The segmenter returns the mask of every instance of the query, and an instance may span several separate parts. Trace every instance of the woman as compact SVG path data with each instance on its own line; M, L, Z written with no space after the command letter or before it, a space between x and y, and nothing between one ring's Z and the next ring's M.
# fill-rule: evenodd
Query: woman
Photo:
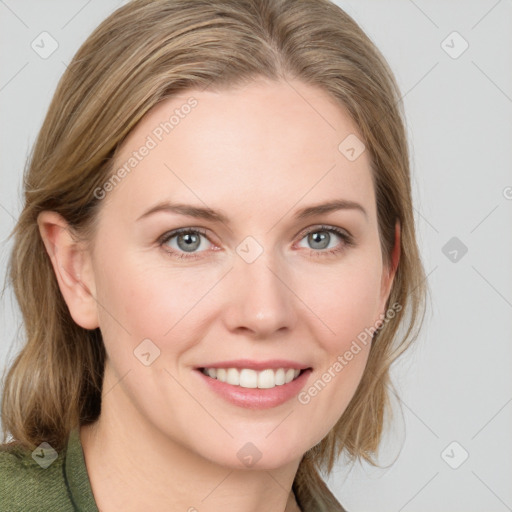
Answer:
M0 510L63 510L314 511L344 510L322 480L318 470L330 472L340 453L374 463L389 406L389 366L414 341L423 317L424 274L415 238L407 143L396 83L382 55L346 12L326 0L134 1L117 10L97 28L76 54L60 82L39 135L25 179L25 205L15 229L9 273L24 319L28 341L5 378L2 407L3 430L14 437L1 450Z

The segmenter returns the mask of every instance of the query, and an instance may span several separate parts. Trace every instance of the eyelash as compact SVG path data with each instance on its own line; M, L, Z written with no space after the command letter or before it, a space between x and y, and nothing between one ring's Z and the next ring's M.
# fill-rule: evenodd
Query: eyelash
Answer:
M335 249L314 250L309 248L310 256L317 257L325 257L335 255L342 252L347 248L355 245L353 237L346 232L336 227L322 225L309 230L304 231L299 234L301 240L309 234L320 232L325 232L334 233L339 236L342 240L341 246ZM180 253L173 249L171 251L162 247L170 240L180 234L198 234L202 235L210 241L206 231L200 228L181 228L176 230L164 233L158 240L158 245L170 256L179 259L196 259L202 257L199 253Z

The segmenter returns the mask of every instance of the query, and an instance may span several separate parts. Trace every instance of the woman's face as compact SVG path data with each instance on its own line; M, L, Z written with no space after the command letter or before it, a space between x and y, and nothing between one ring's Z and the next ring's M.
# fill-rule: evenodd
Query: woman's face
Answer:
M323 92L299 82L261 82L222 92L192 90L160 103L142 119L126 140L115 161L116 178L94 193L102 200L91 265L98 318L108 357L105 379L117 400L113 403L106 394L102 407L124 407L117 417L126 424L138 424L195 453L223 465L241 467L251 455L260 468L273 468L299 458L326 435L344 412L362 376L371 344L357 337L377 323L384 309L392 278L383 267L369 157L355 137L361 138L350 117ZM253 361L267 368L276 360L277 367L310 368L294 383L259 389L223 384L203 374L198 368L221 366L248 368ZM243 382L250 386L254 372L243 371ZM323 209L318 206L336 202L343 207ZM273 380L265 381L265 371L259 383L272 386ZM178 229L191 232L176 235Z

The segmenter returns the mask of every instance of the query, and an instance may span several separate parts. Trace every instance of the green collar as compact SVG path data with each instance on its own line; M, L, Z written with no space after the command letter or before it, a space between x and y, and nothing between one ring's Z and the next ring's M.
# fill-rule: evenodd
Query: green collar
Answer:
M78 511L99 512L95 502L87 471L78 428L76 428L71 431L69 436L64 464L64 472L69 493L74 506Z

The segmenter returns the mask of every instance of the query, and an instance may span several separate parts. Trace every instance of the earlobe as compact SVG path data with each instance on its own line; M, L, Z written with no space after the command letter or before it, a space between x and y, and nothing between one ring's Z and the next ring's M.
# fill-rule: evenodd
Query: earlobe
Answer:
M86 329L94 329L98 327L97 304L95 298L94 276L89 255L83 248L79 241L74 237L71 229L65 219L56 212L44 211L39 214L37 220L40 233L54 270L59 287L73 319L77 324Z

